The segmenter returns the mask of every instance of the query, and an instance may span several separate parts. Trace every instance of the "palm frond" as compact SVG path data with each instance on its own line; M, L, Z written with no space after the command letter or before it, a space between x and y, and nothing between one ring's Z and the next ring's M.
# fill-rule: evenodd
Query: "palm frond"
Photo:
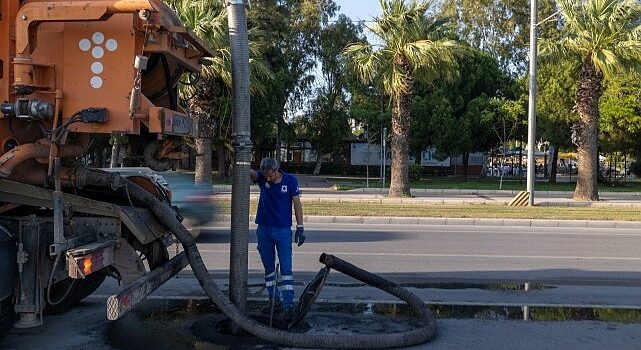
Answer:
M367 83L372 81L381 65L381 57L380 52L375 51L372 45L367 43L356 43L347 46L344 51L343 54L353 69L362 81Z
M441 65L450 65L454 63L455 59L455 55L459 46L457 42L450 40L439 41L423 40L408 43L401 49L405 57L413 67L419 69L423 67L433 67Z
M167 2L179 15L183 23L210 46L215 55L210 60L211 64L202 68L202 74L210 78L219 78L225 86L232 87L231 58L226 9L221 2L214 0L168 0ZM251 81L250 88L253 93L265 93L263 82L275 78L268 66L261 57L265 46L252 38L260 37L261 32L251 28L248 33L250 38L249 47Z
M567 58L570 59L580 59L588 53L588 50L584 49L582 45L577 42L577 38L573 36L568 36L558 41L542 40L539 43L539 54L544 61L553 61Z
M408 81L409 74L401 69L395 65L389 65L390 68L384 71L381 75L383 88L385 92L395 100L397 100L400 95L408 93L410 88Z
M623 41L618 43L615 47L615 51L616 55L620 56L623 60L628 61L636 61L641 62L641 40L629 40Z
M641 45L641 4L636 0L588 0L584 1L568 0L557 0L563 19L564 26L561 40L553 42L543 39L540 45L541 56L553 59L577 57L591 59L595 67L607 77L635 66L641 61L641 54L635 52Z
M437 1L433 0L380 0L382 14L374 20L374 24L366 27L382 41L381 48L376 48L369 44L354 44L349 46L344 50L344 54L350 66L363 81L370 82L376 80L381 84L388 95L394 98L406 93L410 93L415 77L422 79L437 76L447 76L448 67L453 67L456 56L465 54L466 50L457 42L447 39L446 35L450 28L446 19L433 17L431 12ZM443 74L433 74L438 71L443 71Z
M250 58L250 64L251 80L250 89L253 94L263 96L267 93L266 86L263 82L273 80L275 76L269 65L263 59Z

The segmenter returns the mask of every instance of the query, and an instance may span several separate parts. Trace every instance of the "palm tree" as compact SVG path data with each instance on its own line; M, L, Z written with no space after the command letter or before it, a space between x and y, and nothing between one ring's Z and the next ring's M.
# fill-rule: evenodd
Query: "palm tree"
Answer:
M215 54L203 68L199 75L194 80L192 76L189 80L181 89L182 100L191 114L199 117L202 137L195 139L196 154L195 182L200 183L211 183L212 163L212 137L216 142L216 147L221 151L229 142L231 112L229 106L232 80L231 69L231 57L229 41L226 10L221 1L213 0L167 0L168 4L175 9L184 25L192 30L198 36L207 43ZM250 30L250 48L251 92L255 94L264 94L263 82L274 77L264 60L257 58L262 56L262 46L251 38L257 36L256 31ZM219 152L219 162L223 161L220 156L225 152Z
M408 3L402 0L380 0L382 15L374 20L374 24L369 29L381 44L358 43L349 45L344 52L359 77L367 83L375 81L381 82L385 93L390 96L392 108L392 128L391 139L392 159L390 196L410 196L408 171L408 135L410 128L410 105L415 79L428 79L438 75L446 75L449 68L454 65L456 52L461 48L455 41L445 38L446 23L429 15L432 11L436 1L430 0L414 0Z
M603 81L621 73L638 71L641 63L641 7L637 0L557 0L564 24L560 40L542 40L541 45L541 56L552 59L567 58L581 62L576 100L576 105L579 115L579 122L574 126L573 142L577 145L578 171L578 179L573 199L591 201L598 200L597 173L598 175L599 100L603 93Z

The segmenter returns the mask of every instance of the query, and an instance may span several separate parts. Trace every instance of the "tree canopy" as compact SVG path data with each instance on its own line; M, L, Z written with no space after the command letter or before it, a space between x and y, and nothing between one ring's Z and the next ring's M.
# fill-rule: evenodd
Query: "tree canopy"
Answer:
M332 0L254 0L247 14L253 55L252 137L256 147L265 147L279 158L281 141L304 138L311 142L319 155L342 154L344 140L354 133L378 142L383 126L390 130L393 161L391 195L409 195L408 154L418 155L428 147L436 147L440 158L488 151L522 140L525 132L530 9L529 2L513 0L457 0L444 2L435 0L380 0L382 14L372 21L354 22L340 13L340 7ZM537 138L565 150L586 150L586 139L594 140L589 149L596 155L597 139L603 151L618 151L641 155L641 146L636 146L640 132L638 74L641 57L641 7L636 0L539 0L538 28L541 58L538 73ZM207 42L217 54L203 71L199 83L183 89L183 100L190 110L205 120L217 148L228 143L230 136L230 75L226 17L222 4L214 0L168 0L181 14L182 20ZM372 33L369 42L363 35L363 30Z

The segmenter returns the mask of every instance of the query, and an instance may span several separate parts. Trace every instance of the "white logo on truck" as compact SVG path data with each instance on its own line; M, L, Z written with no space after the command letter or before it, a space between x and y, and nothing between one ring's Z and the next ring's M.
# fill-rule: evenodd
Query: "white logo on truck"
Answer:
M103 63L99 61L105 54L105 47L108 52L113 52L117 50L118 44L115 39L109 39L105 41L105 35L101 32L94 32L90 40L89 38L84 38L80 40L78 45L80 50L84 52L88 52L91 51L92 57L96 60L91 63L90 68L93 75L89 82L91 87L95 89L99 89L103 86L103 81L100 75L101 75L104 69ZM104 43L104 49L101 45Z

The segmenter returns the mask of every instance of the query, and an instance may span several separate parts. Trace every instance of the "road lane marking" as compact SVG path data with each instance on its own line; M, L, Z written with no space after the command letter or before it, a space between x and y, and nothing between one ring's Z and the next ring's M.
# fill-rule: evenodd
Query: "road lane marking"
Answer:
M481 254L442 254L420 253L370 253L348 252L333 252L332 255L343 256L351 255L352 256L368 256L391 257L418 257L451 258L477 258L510 259L523 259L542 260L549 259L572 260L585 260L608 261L637 261L641 262L641 257L593 257L571 256L553 256L523 255L503 255ZM212 253L229 254L230 250L220 250L198 249L202 253ZM294 255L318 255L322 252L312 252L296 251ZM250 249L249 254L257 254L259 253Z

